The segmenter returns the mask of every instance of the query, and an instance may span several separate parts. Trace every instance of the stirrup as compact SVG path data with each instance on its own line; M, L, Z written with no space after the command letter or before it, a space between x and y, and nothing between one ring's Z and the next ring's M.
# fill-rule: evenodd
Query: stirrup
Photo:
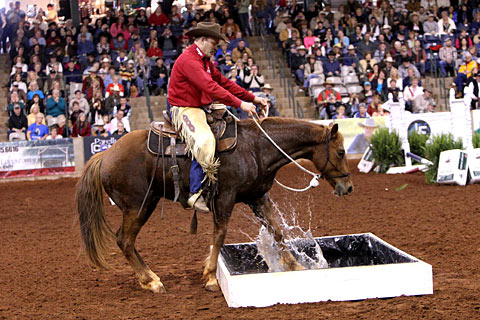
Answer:
M200 212L206 213L210 212L209 208L207 206L203 197L202 196L202 190L199 190L198 192L194 194L190 194L190 196L187 202L190 208L194 209Z

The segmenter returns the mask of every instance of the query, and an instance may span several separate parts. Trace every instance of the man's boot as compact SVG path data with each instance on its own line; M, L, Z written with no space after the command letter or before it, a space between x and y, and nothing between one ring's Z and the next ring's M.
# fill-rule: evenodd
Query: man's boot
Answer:
M210 211L206 204L206 203L203 196L202 195L202 190L201 190L194 194L192 193L189 194L189 198L187 202L188 205L192 208L198 211L207 213Z

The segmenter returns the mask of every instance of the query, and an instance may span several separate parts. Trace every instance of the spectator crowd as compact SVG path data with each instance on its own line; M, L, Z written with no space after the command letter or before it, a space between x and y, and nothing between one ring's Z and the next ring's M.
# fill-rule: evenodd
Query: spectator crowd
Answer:
M248 20L248 1L220 5L212 4L209 10L195 10L191 3L183 7L161 3L152 13L150 8L140 8L126 12L122 9L107 9L104 14L96 16L94 20L88 16L81 19L80 25L73 25L72 20L60 21L53 5L49 4L46 11L40 9L35 17L27 17L19 1L9 3L9 7L0 12L0 18L4 23L0 47L9 54L12 68L8 84L7 105L10 140L35 139L46 139L56 131L55 137L124 134L130 131L130 119L132 112L128 99L145 95L147 90L150 95L167 95L169 76L176 58L194 41L184 34L201 21L212 21L220 24L231 43L222 43L212 59L216 67L228 78L254 93L269 98L271 115L278 115L274 106L276 99L272 94L273 88L266 83L255 61L254 55L243 35L252 33ZM247 115L239 114L241 118Z
M220 43L211 61L227 78L257 95L267 97L270 104L269 115L278 115L274 90L265 80L245 36L261 32L274 34L297 83L307 95L312 94L320 116L325 118L366 117L389 114L386 100L403 98L410 112L435 112L436 103L430 87L421 85L427 72L454 76L453 86L459 95L472 94L472 107L476 107L480 77L477 61L480 51L480 1L410 0L348 1L334 10L327 1L316 1L305 9L303 2L280 0L233 0L211 4L209 10L198 10L189 2L183 7L176 2L160 2L155 10L141 7L135 10L107 9L104 13L82 17L80 25L59 19L55 6L49 3L46 11L39 9L34 16L28 18L19 1L9 3L7 8L0 11L1 49L10 56L11 70L7 96L10 139L44 139L54 137L124 134L130 130L131 107L128 99L144 95L167 95L169 76L176 59L193 41L184 34L201 21L218 22L231 43ZM318 92L310 89L319 85L323 88ZM338 90L339 84L347 86L345 90Z
M391 98L394 102L403 97L408 112L435 112L436 102L433 98L433 88L422 85L426 73L455 77L452 83L458 98L468 93L473 97L472 108L476 108L478 97L478 82L480 78L477 61L480 55L480 1L459 1L425 0L365 1L349 0L334 10L328 2L322 1L313 3L307 8L293 0L290 5L280 7L276 18L275 30L279 44L284 50L288 64L297 83L307 95L315 93L314 99L320 118L366 117L390 114L386 102ZM311 90L312 84L324 87L319 92Z

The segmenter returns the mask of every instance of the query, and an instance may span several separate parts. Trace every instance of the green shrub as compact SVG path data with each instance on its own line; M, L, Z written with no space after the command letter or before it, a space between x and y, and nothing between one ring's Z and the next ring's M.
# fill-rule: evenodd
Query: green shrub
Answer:
M375 160L375 164L380 166L380 173L385 173L390 167L395 166L400 166L404 164L404 155L402 149L400 138L396 131L389 132L389 128L380 128L375 131L371 138L372 151L373 157Z
M433 165L429 167L428 171L426 173L426 183L435 183L438 171L438 166L439 162L440 154L443 151L455 149L463 149L463 145L462 140L455 141L452 134L441 134L433 137L431 143L427 144L425 148L425 157L433 163Z
M473 147L476 148L480 148L480 133L476 132L474 132L472 139Z
M408 134L408 139L410 146L410 152L417 155L422 157L425 158L425 148L427 141L430 137L427 135L418 133L416 130L414 130Z

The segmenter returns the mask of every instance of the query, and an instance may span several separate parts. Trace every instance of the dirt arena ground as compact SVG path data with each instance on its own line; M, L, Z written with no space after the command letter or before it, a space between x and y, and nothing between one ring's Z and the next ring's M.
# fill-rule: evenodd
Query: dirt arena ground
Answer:
M274 186L271 195L281 208L293 206L301 213L303 226L308 226L308 209L313 213L312 228L314 236L372 232L397 247L431 264L434 272L434 295L426 296L368 300L356 302L333 302L253 308L229 309L221 293L208 293L202 288L201 273L211 236L211 218L205 215L199 216L199 234L195 236L188 234L190 213L167 201L165 217L161 219L158 209L139 235L137 247L154 272L158 274L166 287L168 293L160 295L141 290L124 258L117 254L112 257L117 271L94 271L88 267L80 246L79 228L74 213L74 179L0 184L0 319L311 319L480 319L480 244L478 240L480 221L479 185L461 186L425 185L423 174L390 176L371 174L358 174L355 163L351 162L355 191L351 196L344 198L333 197L331 188L324 181L317 189L301 194L292 193ZM245 205L236 205L226 242L231 243L248 241L258 233L258 225L252 222L252 215ZM309 180L297 168L289 167L280 171L279 180L302 188ZM120 220L120 210L107 204L107 213L112 226L116 228ZM408 183L402 191L395 190Z

